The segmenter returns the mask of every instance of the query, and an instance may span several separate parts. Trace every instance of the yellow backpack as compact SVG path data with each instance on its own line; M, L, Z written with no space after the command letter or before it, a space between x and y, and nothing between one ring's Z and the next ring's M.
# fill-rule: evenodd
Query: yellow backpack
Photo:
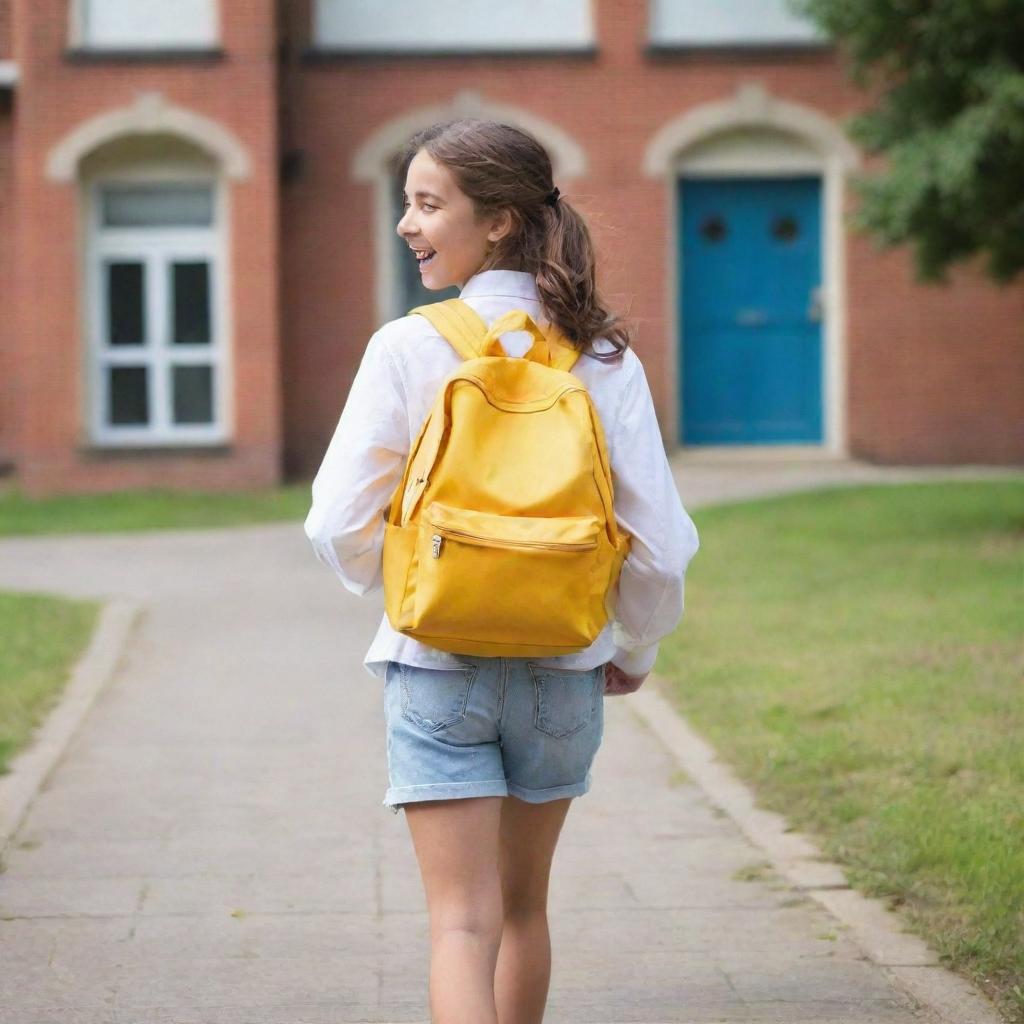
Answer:
M619 530L614 516L612 482L603 429L586 387L569 370L580 353L552 324L542 330L525 310L509 310L490 326L464 301L454 298L409 310L427 318L465 360L446 378L410 452L404 474L386 511L383 570L386 612L393 628L430 646L454 653L489 656L541 657L575 653L590 646L610 617L609 597L629 548L630 536ZM501 333L527 329L535 341L524 357L508 357L500 343Z

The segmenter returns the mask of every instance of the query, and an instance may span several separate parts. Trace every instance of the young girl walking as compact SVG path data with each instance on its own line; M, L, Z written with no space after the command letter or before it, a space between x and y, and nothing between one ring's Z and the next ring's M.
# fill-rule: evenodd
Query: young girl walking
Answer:
M698 548L698 535L673 483L643 366L629 345L630 331L603 303L597 288L594 246L586 223L553 183L550 157L533 135L507 124L467 118L431 126L411 138L402 157L405 211L396 227L428 290L459 287L459 296L489 325L509 310L525 310L540 326L553 325L582 352L571 372L585 384L604 430L614 487L614 519L632 540L614 592L615 615L589 647L576 653L544 658L469 656L438 650L394 630L385 614L363 663L370 673L383 679L389 784L382 803L394 812L404 808L424 886L431 934L429 994L435 1024L539 1024L549 989L551 954L546 908L552 856L571 801L590 790L592 763L603 738L603 696L635 692L653 667L659 642L682 618L684 571ZM446 376L459 366L462 358L424 317L410 314L385 324L371 336L327 452L312 485L312 505L304 526L317 554L355 594L369 594L383 586L384 516L417 435ZM533 338L512 331L500 339L508 356L524 356Z

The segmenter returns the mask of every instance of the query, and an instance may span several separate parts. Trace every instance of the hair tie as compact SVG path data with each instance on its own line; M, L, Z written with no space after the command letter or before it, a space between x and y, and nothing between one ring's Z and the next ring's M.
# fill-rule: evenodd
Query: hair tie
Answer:
M544 202L548 205L554 207L557 203L560 192L559 188L555 187L552 192L545 196Z

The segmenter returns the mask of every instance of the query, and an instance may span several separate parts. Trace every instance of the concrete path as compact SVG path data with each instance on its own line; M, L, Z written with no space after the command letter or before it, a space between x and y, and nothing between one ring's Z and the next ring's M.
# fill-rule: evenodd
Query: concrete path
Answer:
M221 530L7 539L0 541L0 588L137 600L145 609L112 677L82 721L8 847L0 880L0 1024L324 1024L427 1021L428 918L405 819L380 805L387 784L380 682L364 672L361 660L381 614L380 599L356 599L315 558L298 523ZM553 867L551 917L554 958L548 1022L811 1022L822 1024L903 1024L938 1021L865 955L825 909L762 868L765 852L691 780L681 779L676 757L624 697L606 701L606 735L593 770L593 790L573 805ZM688 508L732 496L911 473L835 463L753 466L675 462Z

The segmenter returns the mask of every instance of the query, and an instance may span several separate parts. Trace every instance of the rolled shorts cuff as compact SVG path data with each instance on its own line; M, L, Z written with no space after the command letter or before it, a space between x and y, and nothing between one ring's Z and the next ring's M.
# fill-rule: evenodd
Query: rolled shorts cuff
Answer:
M591 774L589 770L586 776L581 782L544 789L525 789L512 783L508 783L508 793L528 803L542 803L561 798L580 796L587 792L591 786Z
M510 788L504 778L493 780L477 780L466 782L447 782L388 788L381 803L394 813L398 814L399 804L439 799L464 798L484 796L507 796Z

